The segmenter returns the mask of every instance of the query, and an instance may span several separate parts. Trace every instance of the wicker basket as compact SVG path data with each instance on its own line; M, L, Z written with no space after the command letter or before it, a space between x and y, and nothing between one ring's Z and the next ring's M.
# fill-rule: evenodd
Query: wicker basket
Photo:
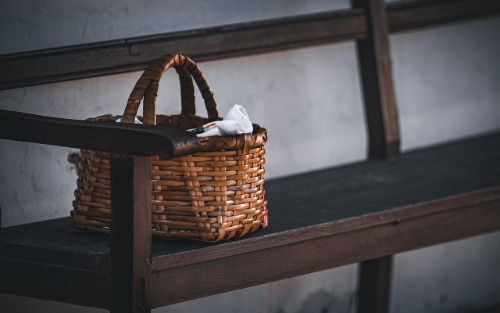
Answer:
M199 153L171 159L162 159L157 156L152 158L152 234L156 236L193 239L210 242L240 237L261 227L267 227L268 221L264 184L264 145L267 139L267 131L254 123L253 133L230 137L207 137L199 138ZM142 123L169 126L184 130L202 125L210 121L219 119L215 100L201 72L193 61L187 57L177 54L163 56L148 67L137 82L129 98L121 122L133 123L142 99L144 98ZM96 151L81 150L78 171L77 187L71 215L71 226L78 230L88 230L109 233L111 229L110 164L110 154ZM155 104L160 78L171 67L175 68L180 78L182 112L178 115L155 115ZM193 77L203 96L209 119L195 115ZM118 116L105 115L93 120L117 120Z

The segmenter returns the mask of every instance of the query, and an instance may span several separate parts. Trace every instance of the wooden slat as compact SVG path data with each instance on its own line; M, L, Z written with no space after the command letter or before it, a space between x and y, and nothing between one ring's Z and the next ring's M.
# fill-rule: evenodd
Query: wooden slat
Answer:
M500 14L500 1L494 0L428 0L424 1L415 1L395 3L388 5L388 20L390 31L395 32L406 31L419 28L433 26L448 23Z
M179 52L189 55L197 62L266 52L324 43L365 38L366 29L363 17L364 12L360 10L345 10L277 19L201 29L88 44L10 54L0 56L0 90L96 76L138 70L142 69L161 54L171 52ZM484 16L500 14L500 2L492 0L426 0L391 4L387 7L390 31L401 31Z
M182 244L157 242L154 247L153 271L158 271L191 265L200 262L208 262L219 259L231 257L235 255L251 253L265 248L270 249L329 236L339 235L344 233L361 231L362 229L387 225L397 225L404 221L441 213L452 211L463 205L478 206L485 203L500 203L500 184L498 188L482 190L469 194L463 194L448 198L401 207L389 210L369 213L369 209L362 214L358 208L348 208L356 212L346 217L302 227L279 229L284 225L290 224L289 221L295 218L301 218L292 212L286 221L277 219L275 214L273 229L246 238L241 242L237 241L225 243L214 247L208 247L194 243L180 243ZM407 238L413 244L424 244L427 238L421 237ZM310 211L315 213L326 210L315 207L310 207ZM333 205L329 210L340 211L337 205ZM356 262L370 259L376 256L369 255L365 258ZM281 212L286 210L274 209Z
M368 129L369 147L368 151L369 157L387 157L398 155L400 151L400 139L395 94L393 81L387 21L384 3L382 0L353 0L353 7L358 8L363 8L366 14L368 33L366 39L357 40L356 44L363 90L364 104Z
M149 284L151 273L151 202L152 198L151 175L151 157L141 157L119 156L113 155L111 166L112 223L111 240L111 313L147 313L151 312L149 297L150 293Z
M42 116L3 110L0 110L0 138L4 139L53 145L76 148L82 148L94 150L134 155L158 155L169 157L191 154L197 151L198 141L196 136L187 132L172 128L132 124L108 122L92 122Z
M148 64L163 54L177 52L190 56L197 62L290 48L363 37L364 29L362 11L341 11L239 24L186 31L82 45L12 54L0 56L0 90L31 85L144 69Z
M388 223L304 241L296 241L290 244L267 248L263 245L257 250L243 254L236 254L230 257L216 259L173 268L155 273L152 278L153 308L237 289L265 283L376 258L437 244L485 233L500 229L500 200L481 204L467 205L454 209L394 223ZM418 211L418 205L413 208Z

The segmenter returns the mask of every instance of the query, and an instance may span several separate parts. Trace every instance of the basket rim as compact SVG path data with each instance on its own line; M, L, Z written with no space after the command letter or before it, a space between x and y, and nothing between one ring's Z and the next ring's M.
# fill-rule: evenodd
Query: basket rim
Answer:
M264 146L267 141L268 137L267 129L253 122L253 132L250 134L243 134L231 136L216 136L198 137L199 147L199 152L210 152L231 150L250 149L256 148ZM193 127L201 126L210 120L207 118L192 114L187 115L180 113L182 114L169 115L157 114L156 116L158 121L164 121L153 126L180 128L175 126L175 121L179 119L189 120ZM123 116L120 115L106 114L86 119L87 121L110 122L115 122ZM138 119L142 121L142 116L137 116Z

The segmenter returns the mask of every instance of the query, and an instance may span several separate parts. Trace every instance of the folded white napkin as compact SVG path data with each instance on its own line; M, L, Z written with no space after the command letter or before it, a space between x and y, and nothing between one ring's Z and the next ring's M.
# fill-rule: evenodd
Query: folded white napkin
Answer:
M252 124L246 111L242 105L235 104L227 113L222 121L215 121L196 128L190 129L188 131L196 133L198 137L217 136L230 136L237 135L245 133L252 133L253 129Z

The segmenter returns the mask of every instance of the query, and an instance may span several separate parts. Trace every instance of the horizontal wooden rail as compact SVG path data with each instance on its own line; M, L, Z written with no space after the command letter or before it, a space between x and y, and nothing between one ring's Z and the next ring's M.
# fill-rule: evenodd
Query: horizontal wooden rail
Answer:
M56 48L9 54L0 56L0 90L124 72L141 69L158 57L158 53L177 52L187 54L197 61L202 61L267 52L317 44L364 38L366 34L366 24L363 9L352 9L267 20L149 36ZM387 5L390 32L404 31L427 26L496 14L500 14L500 2L493 0L426 0L406 3L399 3Z
M87 149L132 155L159 155L167 157L179 156L193 153L197 151L198 143L197 137L193 134L172 128L122 123L82 121L42 116L31 114L0 110L0 138L4 139Z
M467 204L448 211L422 216L412 219L405 219L401 222L397 221L359 229L351 232L342 233L306 240L299 240L287 245L281 245L265 249L273 244L271 237L268 245L262 244L258 250L225 258L193 263L185 266L176 266L171 269L155 271L152 277L152 290L155 290L152 299L152 307L158 307L242 288L284 279L319 271L425 247L433 245L495 231L500 229L499 201L471 205ZM303 234L309 235L307 231L316 232L308 228ZM195 280L203 283L193 284ZM224 269L231 268L231 273ZM231 279L234 275L238 279ZM416 206L413 210L418 210Z
M428 0L424 1L410 2L388 5L388 20L391 32L407 31L418 28L432 26L452 22L500 14L500 2L496 0Z

